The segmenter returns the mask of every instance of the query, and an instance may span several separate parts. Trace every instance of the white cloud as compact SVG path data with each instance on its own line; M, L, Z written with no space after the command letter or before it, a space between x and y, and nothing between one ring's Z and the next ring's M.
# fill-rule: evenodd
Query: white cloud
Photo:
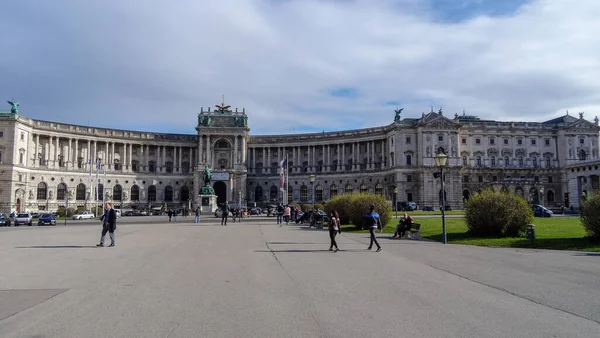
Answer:
M586 117L591 119L600 109L600 23L597 19L600 5L596 0L539 0L523 6L514 15L495 18L482 16L458 23L444 23L437 20L424 3L415 0L393 1L241 0L171 1L113 0L93 4L65 0L33 6L13 4L0 15L0 30L11 33L8 46L12 52L0 54L0 72L4 74L0 92L8 98L15 96L22 102L21 112L32 117L65 121L101 125L135 129L163 125L166 130L192 133L199 107L214 106L225 93L227 104L246 109L253 133L287 133L307 128L334 130L388 124L395 114L385 102L400 101L408 118L442 105L448 115L465 110L482 118L542 121L570 109L574 115L579 107L586 107ZM357 89L360 94L357 98L331 97L329 91L339 87Z

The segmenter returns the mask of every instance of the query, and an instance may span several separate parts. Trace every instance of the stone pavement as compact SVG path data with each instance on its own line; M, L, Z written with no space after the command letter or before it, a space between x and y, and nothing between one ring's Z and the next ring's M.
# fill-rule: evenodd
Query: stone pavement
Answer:
M282 337L596 337L600 331L600 309L599 256L594 254L473 247L382 238L383 252L365 251L368 235L344 233L338 241L342 251L335 253L329 252L329 233L300 226L278 227L272 218L258 217L221 227L216 218L204 217L200 225L192 224L190 219L178 218L178 223L163 223L152 217L119 218L116 248L95 248L101 227L94 222L71 223L67 226L0 228L0 337Z

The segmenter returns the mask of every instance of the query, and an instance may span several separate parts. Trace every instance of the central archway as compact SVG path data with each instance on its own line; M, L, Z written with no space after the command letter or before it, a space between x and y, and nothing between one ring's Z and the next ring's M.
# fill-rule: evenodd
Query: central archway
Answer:
M220 205L226 202L227 198L227 189L226 184L222 181L218 181L214 183L213 188L217 197L217 204Z

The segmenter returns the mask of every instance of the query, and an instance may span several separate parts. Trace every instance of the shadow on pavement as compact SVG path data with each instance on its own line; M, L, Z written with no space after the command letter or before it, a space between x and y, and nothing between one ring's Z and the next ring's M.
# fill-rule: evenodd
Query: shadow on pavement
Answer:
M318 253L316 252L329 253L327 252L335 253L332 251L327 250L329 249L321 249L307 250L295 249L291 249L289 250L255 250L255 252L272 253L311 253L313 252ZM361 249L347 250L341 249L337 252L367 252L370 250Z
M46 249L54 249L73 248L98 248L95 246L23 246L21 247L14 247L17 248L27 248Z
M591 257L595 256L600 257L600 253L593 253L590 252L586 253L580 253L573 255L576 256L593 256Z

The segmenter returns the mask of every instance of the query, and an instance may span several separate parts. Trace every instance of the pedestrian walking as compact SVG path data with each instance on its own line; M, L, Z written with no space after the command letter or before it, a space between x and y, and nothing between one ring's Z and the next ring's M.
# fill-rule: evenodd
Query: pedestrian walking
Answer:
M173 218L174 222L176 222L178 210L176 209L174 210L173 211Z
M221 225L222 225L226 226L228 217L229 216L230 208L227 202L225 202L222 206L222 214Z
M330 215L329 228L328 226L330 237L331 242L330 246L329 251L332 251L337 252L339 249L336 241L335 238L338 233L341 234L341 229L339 215L337 211L333 210ZM335 246L335 250L333 249Z
M290 225L289 224L291 213L291 209L289 205L287 205L284 207L283 214L283 218L286 224L286 225Z
M363 225L369 228L370 236L370 244L367 250L371 250L374 242L377 247L376 253L382 250L382 249L377 240L375 234L376 228L382 228L381 220L379 214L375 210L375 206L371 204L369 212L364 217Z
M103 248L106 234L108 231L111 241L110 247L115 247L115 239L116 221L117 217L116 212L112 207L111 203L107 202L105 205L105 212L101 219L103 225L102 230L101 239L99 244L96 245Z
M200 219L199 217L201 212L200 213L200 208L198 205L197 208L195 210L195 214L194 223L199 223Z
M170 223L172 220L172 218L173 212L170 208L167 213L169 221Z
M283 216L284 208L280 202L277 206L276 210L277 224L280 224L280 227L282 224L282 220Z

